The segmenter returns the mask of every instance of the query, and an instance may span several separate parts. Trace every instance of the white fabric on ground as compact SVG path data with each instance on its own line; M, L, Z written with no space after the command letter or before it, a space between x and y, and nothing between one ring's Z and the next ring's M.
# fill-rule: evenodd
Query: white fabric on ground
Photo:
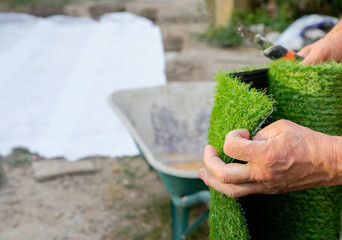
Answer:
M83 17L77 18L62 16L55 16L43 19L24 14L10 13L0 13L0 154L7 155L13 147L24 147L47 158L62 156L69 160L76 160L84 157L97 155L106 156L128 156L137 155L138 151L131 137L119 119L107 104L106 99L111 92L123 89L144 87L166 84L164 56L160 29L149 20L127 13L116 13L106 14L98 21Z

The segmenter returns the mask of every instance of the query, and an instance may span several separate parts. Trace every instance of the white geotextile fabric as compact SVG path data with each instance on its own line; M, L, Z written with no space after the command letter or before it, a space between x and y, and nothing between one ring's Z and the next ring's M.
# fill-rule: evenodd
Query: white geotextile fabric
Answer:
M147 19L127 13L113 13L102 16L99 22L86 17L78 18L63 16L54 16L44 19L24 14L10 13L0 13L0 154L6 155L15 147L24 147L47 158L62 156L71 161L93 155L110 156L128 156L137 155L138 151L130 135L116 115L111 109L106 100L111 92L123 89L161 85L166 83L163 47L160 29Z

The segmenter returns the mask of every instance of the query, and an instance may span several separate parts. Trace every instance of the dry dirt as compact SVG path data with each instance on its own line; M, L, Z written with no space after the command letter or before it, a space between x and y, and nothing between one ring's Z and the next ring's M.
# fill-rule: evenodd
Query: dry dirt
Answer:
M163 216L168 215L168 208L169 199L162 185L154 171L150 171L148 165L139 157L132 158L118 158L114 159L104 158L92 158L99 172L92 174L65 176L39 183L34 180L33 172L30 164L22 164L15 167L5 166L7 185L0 190L0 239L12 240L27 239L109 239L170 239L169 220Z
M51 239L58 240L80 240L89 239L93 240L112 239L170 239L169 198L155 172L151 170L141 157L131 158L91 158L100 170L93 174L66 176L39 183L34 180L33 173L30 163L24 163L13 167L8 163L4 164L8 183L0 189L0 240L19 240L23 239L47 240ZM121 0L114 3L87 1L60 6L54 8L47 6L30 6L18 7L13 11L21 11L46 16L61 13L77 16L88 15L96 18L108 11L120 11L125 10L148 17L161 27L166 52L166 73L169 81L211 80L216 70L231 68L236 69L240 67L266 63L268 61L257 51L244 48L226 49L217 48L198 41L196 35L207 30L208 22L203 0L190 0L186 1L178 0L161 2L125 1ZM191 239L207 239L207 227L205 223L192 235ZM49 161L33 155L27 154L28 161ZM1 3L0 10L7 11L13 10Z
M169 198L155 171L150 169L148 165L141 157L119 158L88 158L94 162L98 171L92 174L68 175L42 182L36 182L30 162L35 161L49 161L24 152L20 157L28 159L28 163L22 163L12 167L16 160L10 157L3 158L7 182L0 190L0 239L17 240L36 239L40 240L51 239L57 240L78 239L100 240L111 239L123 240L128 239L171 239ZM205 222L201 227L195 231L190 239L206 239L207 226ZM191 213L198 214L204 211L205 206L199 206Z

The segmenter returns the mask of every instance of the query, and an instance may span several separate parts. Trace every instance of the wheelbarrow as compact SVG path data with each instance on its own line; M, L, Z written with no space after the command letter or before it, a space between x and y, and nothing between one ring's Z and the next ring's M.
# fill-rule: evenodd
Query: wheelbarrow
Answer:
M214 90L215 82L176 82L161 86L115 92L109 98L109 103L119 116L130 132L142 156L152 168L156 170L166 190L170 194L172 239L175 240L184 239L208 217L209 209L189 224L189 212L192 207L201 203L209 203L210 194L207 187L198 176L197 171L201 166L204 148L207 142L206 138Z

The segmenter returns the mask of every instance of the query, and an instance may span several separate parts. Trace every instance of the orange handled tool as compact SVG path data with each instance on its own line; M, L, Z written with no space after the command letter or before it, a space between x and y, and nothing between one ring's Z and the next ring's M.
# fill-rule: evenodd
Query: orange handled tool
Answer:
M264 55L269 58L273 60L280 59L280 58L290 60L303 60L303 57L302 57L298 55L293 51L285 48L279 45L274 45L264 50Z
M274 45L272 42L268 41L263 37L259 34L257 34L249 30L248 28L241 24L239 24L238 28L238 32L241 36L249 41L263 50L265 56L273 60L274 60L282 58L284 59L301 60L304 58L295 53L294 51L287 49L279 45Z

